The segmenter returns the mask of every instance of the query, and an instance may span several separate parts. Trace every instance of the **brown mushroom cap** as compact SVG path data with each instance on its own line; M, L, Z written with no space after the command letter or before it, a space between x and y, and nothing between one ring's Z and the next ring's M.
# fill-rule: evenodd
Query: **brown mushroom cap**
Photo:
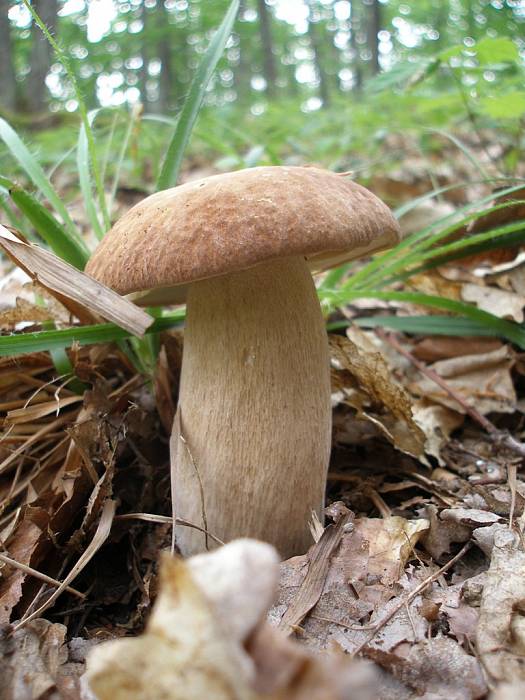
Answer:
M157 294L149 295L147 303L183 301L186 285L194 281L246 269L268 260L288 256L304 256L313 270L321 270L393 245L399 241L399 227L386 205L365 188L340 175L314 167L260 167L212 176L153 194L131 209L111 228L85 268L89 274L122 294L156 289ZM178 294L173 288L183 285Z

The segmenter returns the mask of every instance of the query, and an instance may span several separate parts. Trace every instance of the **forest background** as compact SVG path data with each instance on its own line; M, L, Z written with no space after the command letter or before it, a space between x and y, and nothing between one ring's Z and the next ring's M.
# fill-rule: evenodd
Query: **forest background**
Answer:
M226 156L230 167L278 162L290 155L338 169L358 168L363 158L375 155L389 134L416 130L422 149L436 149L435 137L427 129L466 125L469 140L486 126L501 128L502 152L494 153L500 173L514 173L519 158L525 103L522 68L525 45L525 3L520 0L465 0L401 2L394 0L243 0L233 32L206 93L203 123L193 142L194 150ZM144 114L174 115L181 108L196 68L229 3L224 0L134 0L125 3L112 0L36 0L32 4L70 59L87 108L142 105ZM0 114L21 127L54 127L41 144L40 158L51 158L76 137L73 129L57 130L57 125L77 124L66 116L78 110L78 101L69 77L23 3L0 0ZM383 170L400 156L396 149L387 149ZM153 145L143 138L140 143L150 152ZM213 129L205 119L213 113Z

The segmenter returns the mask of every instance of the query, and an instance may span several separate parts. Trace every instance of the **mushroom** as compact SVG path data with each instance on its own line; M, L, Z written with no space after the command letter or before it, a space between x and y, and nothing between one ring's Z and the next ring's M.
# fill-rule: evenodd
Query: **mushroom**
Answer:
M188 303L179 402L171 438L173 508L176 515L198 525L225 542L238 537L254 537L272 543L285 558L305 551L312 542L308 524L314 511L321 519L331 443L331 419L329 357L326 331L311 272L325 269L397 243L400 229L386 206L371 192L342 176L315 167L257 167L213 176L153 194L127 212L108 233L88 263L86 271L101 282L145 305ZM177 526L175 539L183 555L198 553L214 543L201 531Z

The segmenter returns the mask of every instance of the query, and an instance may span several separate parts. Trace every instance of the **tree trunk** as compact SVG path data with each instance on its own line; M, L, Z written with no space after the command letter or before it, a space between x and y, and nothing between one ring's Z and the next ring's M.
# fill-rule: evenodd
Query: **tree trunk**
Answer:
M0 0L0 64L1 68L0 73L0 107L11 112L16 110L16 86L14 69L12 61L12 54L13 56L10 28L10 22L8 16L8 10L11 3L9 0Z
M276 90L277 71L276 66L271 27L271 15L265 0L257 0L257 6L261 41L263 53L263 72L266 83L266 93L268 97L274 97Z
M319 84L319 92L324 108L330 104L330 96L328 84L328 79L321 52L321 40L319 36L318 26L313 20L314 14L312 0L308 0L309 15L308 22L308 34L311 46L314 53L314 60L317 77Z
M53 60L53 50L39 27L33 22L31 30L31 40L30 71L27 82L27 104L30 112L39 112L44 111L47 91L45 81ZM58 6L57 0L33 0L32 5L52 35L56 35Z
M159 77L159 94L156 111L160 113L166 113L172 110L175 94L174 95L175 73L173 64L172 47L172 36L175 29L169 25L169 15L164 3L160 0L157 5L157 16L158 28L161 33L161 38L159 42L158 49L159 58L161 62L161 69Z
M380 71L379 54L379 33L381 30L381 6L378 0L372 0L369 10L369 19L367 24L368 32L368 40L369 48L372 57L371 62L372 71L373 75L377 75Z
M243 103L249 98L250 94L251 66L249 51L249 44L244 29L248 23L242 19L246 10L246 0L241 0L239 10L237 29L239 40L238 48L239 50L239 59L234 69L234 85L238 101Z
M357 36L361 29L361 23L356 0L352 0L351 5L351 23L350 42L353 54L354 90L358 92L361 91L363 84L363 78L359 47Z

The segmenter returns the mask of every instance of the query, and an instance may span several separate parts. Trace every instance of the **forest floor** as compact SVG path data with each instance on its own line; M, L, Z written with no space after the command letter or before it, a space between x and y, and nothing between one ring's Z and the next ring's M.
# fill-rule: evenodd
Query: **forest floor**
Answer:
M282 685L267 692L228 694L205 644L201 661L210 671L200 697L295 698L475 699L488 697L508 700L525 698L525 548L525 482L520 472L525 454L525 363L519 348L499 338L413 335L360 328L350 321L377 313L408 316L429 312L406 302L359 300L333 313L330 322L349 321L329 336L332 359L333 444L327 493L328 527L316 526L317 540L308 554L281 563L277 596L268 619L309 652L327 651L337 659L337 673L318 671L316 657L307 657L317 681L298 682L299 673L267 651L258 687L264 688L281 673ZM163 332L153 383L138 373L117 344L72 347L69 354L79 380L88 388L82 394L74 391L68 378L59 378L48 352L0 358L2 434L0 449L0 700L89 697L80 680L88 652L103 641L141 634L159 590L160 553L171 548L171 524L168 438L175 410L184 333L177 329ZM522 322L525 303L525 267L518 247L448 263L409 279L409 289L472 302L498 316ZM34 290L10 263L2 262L5 280L0 291L2 333L31 320L23 332L38 329L49 317L35 304ZM374 192L398 203L428 189L425 174L409 168L369 183ZM436 204L414 210L408 229L446 207L451 211L461 203L453 192ZM477 232L524 216L519 204L476 224ZM56 323L69 323L69 311L57 300L46 297ZM229 640L217 639L217 645L228 649Z

